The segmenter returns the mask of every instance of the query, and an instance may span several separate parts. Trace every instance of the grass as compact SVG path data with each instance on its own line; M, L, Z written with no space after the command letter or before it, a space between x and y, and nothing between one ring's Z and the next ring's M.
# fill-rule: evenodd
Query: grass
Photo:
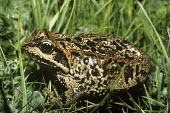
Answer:
M31 81L27 80L34 75L42 76L46 74L41 72L41 68L35 63L27 59L28 58L21 49L22 42L30 38L35 35L36 30L45 28L51 31L66 34L82 34L92 33L108 35L112 35L127 40L147 53L151 58L151 62L152 66L149 75L150 80L144 86L146 95L145 95L138 101L134 100L130 93L129 95L129 99L134 105L130 105L121 98L122 102L117 104L124 106L121 110L123 113L131 111L145 113L168 113L170 106L168 99L170 99L170 62L169 58L170 38L170 24L169 20L170 16L170 1L152 0L151 1L145 0L139 2L136 0L82 0L65 0L61 1L49 0L44 1L42 0L33 0L29 1L23 0L12 0L14 1L6 0L0 0L0 11L0 84L0 100L0 107L5 111L6 106L10 107L11 112L47 112L45 111L54 112L71 112L84 110L86 112L96 112L100 109L93 107L97 105L89 102L88 105L92 107L91 109L87 108L77 108L73 105L70 109L66 110L62 109L49 109L51 108L36 109L36 106L40 103L47 101L40 87L38 91L35 87L35 83L41 87L46 86L49 90L55 93L50 95L57 95L57 92L51 83L46 83L45 80L41 82L33 79ZM114 104L112 105L106 105L107 111L111 113L115 106ZM5 94L5 98L4 100L3 94ZM4 101L6 101L6 105L4 105ZM48 98L48 94L44 94L46 95Z

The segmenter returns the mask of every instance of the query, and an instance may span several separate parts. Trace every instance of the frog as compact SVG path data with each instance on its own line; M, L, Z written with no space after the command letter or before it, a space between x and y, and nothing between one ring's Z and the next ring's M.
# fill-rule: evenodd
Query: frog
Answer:
M52 69L56 78L56 80L60 85L56 88L61 90L66 89L60 94L55 98L58 104L63 107L68 106L78 101L82 96L97 97L105 96L107 94L111 92L118 92L121 90L127 90L145 81L148 75L150 68L150 59L149 55L145 53L140 49L136 47L131 43L126 40L108 35L90 34L71 35L67 35L56 33L51 32L46 29L43 29L38 31L36 36L35 36L29 40L24 42L22 46L29 57L37 62L41 65L46 67L47 70Z

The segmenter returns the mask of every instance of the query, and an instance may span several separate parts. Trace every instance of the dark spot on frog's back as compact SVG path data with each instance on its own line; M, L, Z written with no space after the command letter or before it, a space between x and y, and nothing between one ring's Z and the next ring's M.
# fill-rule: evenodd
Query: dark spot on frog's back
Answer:
M106 50L105 52L105 49L100 48L99 50L98 48L99 53L105 54Z
M89 66L91 67L89 68L94 69L96 66L96 64L94 64Z
M74 37L75 41L80 42L82 41L82 38L80 37L75 37L75 39Z
M119 50L123 50L122 46L116 45L116 49Z
M133 77L133 73L134 69L130 66L126 66L124 71L125 79L126 84L128 84L128 79Z
M110 74L110 69L104 69L103 76L104 77L111 75Z
M134 58L128 54L126 54L128 53L124 54L124 57L129 60L133 60Z
M77 47L81 48L82 45L80 44L82 43L76 42L74 43Z
M107 38L98 37L98 38L93 39L93 41L99 42L103 41L107 41Z
M93 80L91 80L91 85L94 85L95 83L95 81Z
M96 48L95 47L91 47L92 52L96 52Z
M111 56L114 56L116 52L113 50L111 51L107 51L107 54Z
M83 63L86 65L88 65L89 61L89 59L87 57L83 59Z
M71 51L72 55L79 57L80 56L81 56L79 52L74 52L76 51L72 52Z
M97 68L96 68L92 70L92 75L95 76L99 76L99 72Z
M88 40L86 44L91 47L92 46L96 46L96 44L92 41Z
M111 58L110 57L107 61L108 64L112 62L114 60Z
M86 75L87 80L89 80L90 76L91 76L89 72L87 72Z
M82 49L89 50L89 47L86 45L84 45L80 48Z
M71 40L71 38L65 38L66 41L70 42Z

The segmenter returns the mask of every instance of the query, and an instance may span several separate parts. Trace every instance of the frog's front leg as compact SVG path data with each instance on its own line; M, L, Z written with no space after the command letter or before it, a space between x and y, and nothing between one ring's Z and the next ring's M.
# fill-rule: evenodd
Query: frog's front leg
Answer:
M57 77L60 83L65 87L66 87L67 90L63 93L58 96L57 101L59 105L63 107L66 106L67 106L75 102L79 97L85 93L84 90L85 92L83 85L78 82L78 80L76 80L73 76L69 75L57 75Z

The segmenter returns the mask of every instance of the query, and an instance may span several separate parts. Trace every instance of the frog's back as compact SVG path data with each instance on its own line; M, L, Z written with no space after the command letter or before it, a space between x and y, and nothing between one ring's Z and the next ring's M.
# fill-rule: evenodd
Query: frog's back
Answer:
M148 73L150 67L150 63L149 56L140 50L141 49L136 48L130 43L125 40L120 39L109 36L104 36L93 34L88 34L84 35L76 36L71 36L63 35L62 37L56 38L55 39L56 43L64 50L67 56L67 59L71 59L69 61L70 69L70 73L74 75L77 80L81 79L81 82L86 84L88 91L92 90L92 93L94 89L96 86L95 94L97 90L102 93L102 90L105 90L111 87L116 80L118 78L123 66L125 66L125 69L124 69L119 81L116 86L115 89L123 89L132 87L136 85L140 82L144 81Z

